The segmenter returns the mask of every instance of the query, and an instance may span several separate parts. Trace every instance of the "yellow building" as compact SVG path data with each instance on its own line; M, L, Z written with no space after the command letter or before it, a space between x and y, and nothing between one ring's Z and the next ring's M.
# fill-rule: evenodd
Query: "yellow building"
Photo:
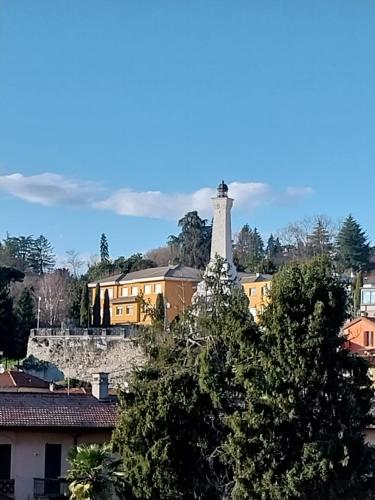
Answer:
M110 302L111 325L119 325L130 323L149 324L152 320L145 312L144 302L149 303L154 307L158 293L163 295L167 319L169 323L191 305L192 296L196 290L197 283L202 280L202 272L196 269L179 265L152 268L128 273L123 273L90 283L88 286L91 291L92 305L95 299L95 290L98 282L100 286L101 301L103 305L105 290L108 290Z
M121 325L130 323L139 324L149 324L152 320L145 312L144 302L155 305L158 293L163 295L168 323L191 305L192 297L196 290L198 282L202 280L202 272L196 269L179 265L169 266L152 268L135 272L119 274L102 279L97 282L93 282L88 285L91 291L92 305L95 299L95 290L98 282L100 286L101 302L103 306L104 292L108 290L110 301L111 325ZM249 308L255 319L259 317L268 301L268 291L271 285L272 274L239 273L240 282L249 300Z
M252 273L239 273L240 281L245 293L249 300L249 307L250 311L254 317L256 320L264 310L264 308L268 303L268 291L271 289L272 275L268 274Z

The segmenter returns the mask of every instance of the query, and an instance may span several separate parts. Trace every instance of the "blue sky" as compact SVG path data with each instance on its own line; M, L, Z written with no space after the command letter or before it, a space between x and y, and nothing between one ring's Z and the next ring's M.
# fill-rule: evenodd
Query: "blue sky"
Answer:
M375 220L373 216L375 144L375 3L371 0L258 1L186 0L0 0L0 199L1 221L0 234L46 234L59 255L73 248L85 254L97 253L100 232L107 233L112 256L125 255L164 244L169 234L177 232L176 219L186 211L195 208L209 218L211 191L223 177L231 186L231 193L236 199L233 211L233 226L236 231L246 221L265 235L307 215L326 214L337 220L352 212L375 241Z

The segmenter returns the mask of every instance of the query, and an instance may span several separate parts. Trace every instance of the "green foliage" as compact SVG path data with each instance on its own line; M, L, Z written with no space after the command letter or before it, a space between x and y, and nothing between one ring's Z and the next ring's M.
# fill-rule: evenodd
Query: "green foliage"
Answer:
M103 311L102 326L105 328L110 327L111 322L110 313L110 303L108 289L105 289L104 295L103 306Z
M109 500L116 497L122 498L122 492L124 488L124 475L121 469L121 459L113 453L110 444L83 444L72 449L69 454L69 467L66 477L69 483L70 500Z
M350 215L344 221L337 237L337 246L339 263L344 269L357 271L365 269L369 262L370 250L366 234L356 220Z
M178 224L181 230L179 236L169 236L168 246L170 246L174 262L199 269L204 269L209 261L212 230L212 226L208 225L206 219L201 219L196 211L192 211L187 213L183 218L179 220Z
M328 259L317 259L305 264L296 264L284 267L274 279L270 297L271 301L261 320L261 337L253 355L245 365L243 339L239 344L239 355L235 370L238 382L245 390L244 406L228 419L232 431L224 448L234 472L233 498L243 499L344 498L356 498L352 493L364 491L369 475L368 450L364 444L364 430L370 421L369 412L373 393L367 371L367 365L362 359L352 356L344 348L340 330L346 315L346 292L335 278Z
M51 243L42 235L41 235L33 241L29 257L29 265L33 272L41 276L46 272L50 271L54 268L55 264L55 257Z
M17 319L13 309L13 300L10 294L9 286L11 282L18 281L22 281L24 274L21 272L15 269L7 267L0 267L0 349L5 357L17 357L18 352L15 342L17 323Z
M18 359L22 358L26 356L28 340L30 334L30 330L36 326L36 319L34 305L34 298L30 289L24 288L16 305L15 310L17 324L14 341L14 350L13 355Z
M331 238L326 226L322 219L318 218L312 233L308 238L308 245L312 256L324 255L328 255L332 249Z
M89 290L87 284L88 283L83 283L82 289L81 290L80 313L80 326L84 328L88 328L90 325L90 301Z
M266 256L271 260L274 259L279 256L282 252L282 247L278 237L274 238L272 232L267 242L267 244L265 252Z
M234 252L237 264L240 269L245 269L252 272L258 271L258 267L264 256L264 246L263 241L257 229L258 228L251 229L248 224L245 224L239 233Z
M100 259L102 263L108 263L110 262L109 249L108 243L106 235L103 233L101 234L100 243Z
M155 309L154 321L159 324L162 325L164 324L165 316L165 307L163 295L160 292L157 296L156 300Z
M98 282L95 289L95 294L93 308L93 314L92 323L93 327L100 327L101 321L101 314L100 293L100 286Z
M357 272L355 277L353 289L353 308L352 312L354 316L358 315L360 311L361 295L361 288L363 285L362 273L361 272Z

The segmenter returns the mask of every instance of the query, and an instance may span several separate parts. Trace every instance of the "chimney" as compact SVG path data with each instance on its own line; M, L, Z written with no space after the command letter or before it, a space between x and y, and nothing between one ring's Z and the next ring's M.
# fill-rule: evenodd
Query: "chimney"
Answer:
M54 392L55 388L55 384L53 380L51 380L49 384L49 390L50 392Z
M102 400L107 398L108 396L108 373L102 372L97 373L93 374L92 385L92 395L98 399L98 400Z

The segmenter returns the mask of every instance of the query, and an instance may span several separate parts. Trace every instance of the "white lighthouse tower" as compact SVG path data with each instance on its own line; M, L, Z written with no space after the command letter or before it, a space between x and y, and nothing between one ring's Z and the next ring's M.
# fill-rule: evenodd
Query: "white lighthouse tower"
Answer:
M217 196L212 198L214 211L213 216L212 237L210 259L211 264L217 256L221 257L226 263L228 267L228 277L231 281L235 281L237 276L236 269L233 262L233 251L231 225L231 209L233 205L233 199L228 197L228 186L222 181L218 187Z
M234 200L228 197L228 186L222 181L218 188L216 197L212 198L213 204L213 221L210 260L204 273L203 280L198 284L196 292L193 297L193 303L198 304L204 304L206 308L212 292L207 288L206 279L212 274L217 258L223 259L223 270L225 273L225 282L237 283L237 273L233 261L233 253L231 227L231 210Z

